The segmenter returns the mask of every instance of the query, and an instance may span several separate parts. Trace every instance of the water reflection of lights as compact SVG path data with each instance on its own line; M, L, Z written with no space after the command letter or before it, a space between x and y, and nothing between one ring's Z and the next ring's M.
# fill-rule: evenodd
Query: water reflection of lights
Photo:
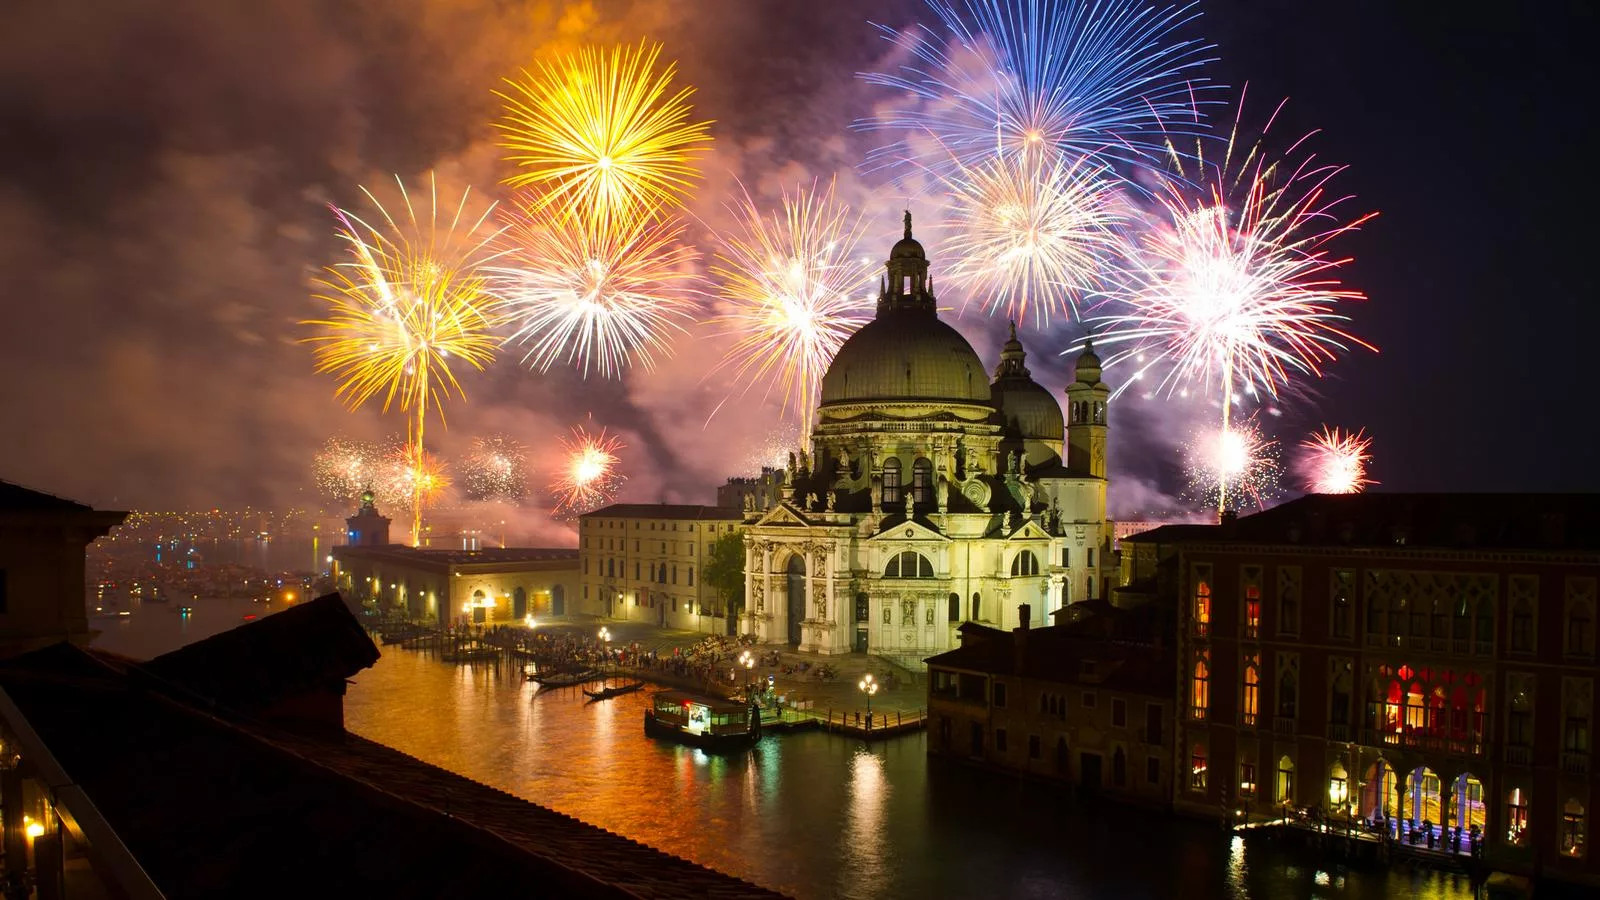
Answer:
M1230 847L1227 866L1228 882L1232 889L1232 895L1240 900L1247 900L1249 893L1246 883L1247 869L1245 859L1245 842L1243 836L1237 834L1232 837Z
M885 824L887 801L892 789L884 776L884 759L867 747L859 747L850 760L849 795L842 857L845 864L840 867L841 875L849 879L849 893L855 896L879 896L889 885L891 869Z

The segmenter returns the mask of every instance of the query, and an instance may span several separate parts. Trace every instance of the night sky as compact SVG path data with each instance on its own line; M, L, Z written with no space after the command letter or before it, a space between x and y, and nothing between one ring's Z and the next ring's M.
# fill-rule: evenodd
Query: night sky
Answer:
M372 439L404 430L399 416L346 412L332 400L332 380L315 374L299 321L319 312L307 288L318 267L337 258L327 203L357 204L357 186L438 170L443 185L498 191L492 86L543 52L591 41L661 40L716 136L696 203L698 242L707 253L739 177L756 197L775 198L783 187L838 174L841 193L883 213L863 249L878 257L897 238L903 198L852 167L883 137L852 132L849 123L888 98L853 75L878 66L891 49L867 22L903 25L924 14L916 0L681 0L671 3L516 3L499 0L357 0L251 4L61 0L0 10L0 260L7 318L0 335L5 422L0 477L103 506L160 508L316 504L309 459L330 434ZM1267 423L1289 445L1323 422L1369 430L1384 490L1595 490L1600 484L1590 458L1596 293L1579 275L1595 255L1592 101L1594 14L1586 3L1483 6L1400 3L1210 2L1194 33L1218 44L1215 80L1249 87L1248 114L1290 99L1274 133L1316 130L1318 158L1350 165L1335 186L1357 196L1347 211L1381 214L1338 248L1356 259L1345 278L1372 298L1350 310L1354 329L1383 352L1353 352ZM705 422L727 385L703 376L722 344L697 328L661 367L613 383L519 370L512 353L467 383L471 402L453 404L440 448L449 457L475 436L504 431L533 445L536 482L550 469L555 436L590 415L628 440L626 500L709 502L713 485L770 457L776 408L753 394ZM1177 444L1201 409L1133 399L1113 419L1114 512L1129 514L1172 505ZM1053 389L1064 383L1071 330L1023 333L1037 379ZM971 312L955 322L992 366L1004 324ZM939 278L939 239L919 229Z

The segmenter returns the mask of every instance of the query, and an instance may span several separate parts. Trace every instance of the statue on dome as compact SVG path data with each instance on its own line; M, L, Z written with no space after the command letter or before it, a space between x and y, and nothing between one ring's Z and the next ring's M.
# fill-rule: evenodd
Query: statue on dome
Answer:
M905 498L905 515L908 520L914 517L914 495L907 491Z

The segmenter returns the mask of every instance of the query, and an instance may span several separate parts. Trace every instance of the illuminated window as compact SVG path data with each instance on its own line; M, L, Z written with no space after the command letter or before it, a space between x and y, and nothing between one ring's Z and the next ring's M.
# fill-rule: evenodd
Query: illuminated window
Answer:
M885 570L884 577L889 578L935 578L931 561L915 551L904 551L890 558Z
M1211 616L1211 591L1208 583L1204 581L1199 581L1196 587L1194 606L1194 632L1198 635L1205 635L1209 633L1209 627Z
M1202 720L1206 718L1209 705L1209 654L1203 650L1198 653L1194 667L1192 681L1191 714L1194 719Z
M1525 844L1527 837L1527 827L1529 810L1526 792L1518 787L1510 792L1507 802L1507 843L1519 846Z
M1240 766L1240 772L1239 791L1242 795L1253 796L1256 790L1256 768L1254 762L1242 762Z
M1242 724L1249 726L1255 725L1259 706L1259 676L1257 667L1252 658L1246 665L1243 682L1243 697L1241 717Z
M1011 577L1034 576L1039 575L1039 562L1035 554L1027 550L1022 550L1013 559L1010 570Z
M930 461L925 458L920 458L914 461L912 469L912 490L914 501L919 504L932 503L934 499L933 486L932 465Z
M903 502L901 495L901 468L899 459L892 457L884 461L882 472L882 497L884 505L895 504Z
M1245 620L1244 625L1246 637L1253 638L1257 637L1259 633L1261 607L1259 586L1249 584L1246 588L1245 601Z
M1295 783L1293 762L1286 756L1281 758L1278 765L1277 778L1276 799L1278 803L1285 805L1292 805L1294 801Z
M1580 858L1584 856L1585 846L1585 807L1575 797L1567 801L1563 808L1560 835L1560 852L1567 857Z
M1193 746L1191 758L1191 773L1190 786L1193 791L1205 791L1207 783L1208 765L1205 747L1199 743Z

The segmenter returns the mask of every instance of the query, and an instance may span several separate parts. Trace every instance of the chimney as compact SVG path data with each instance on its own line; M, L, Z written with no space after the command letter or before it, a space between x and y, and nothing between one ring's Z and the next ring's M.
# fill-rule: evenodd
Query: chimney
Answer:
M1027 646L1027 639L1030 628L1031 608L1030 604L1020 604L1018 608L1020 625L1016 631L1014 669L1016 674L1024 674Z

